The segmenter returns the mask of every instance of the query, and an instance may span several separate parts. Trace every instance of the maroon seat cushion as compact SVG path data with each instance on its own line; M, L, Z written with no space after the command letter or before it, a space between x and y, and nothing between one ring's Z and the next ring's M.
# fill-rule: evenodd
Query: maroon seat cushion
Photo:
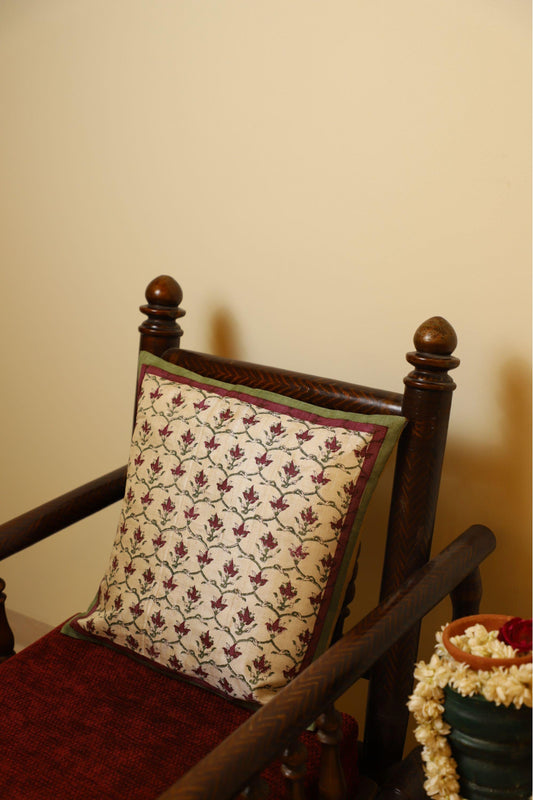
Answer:
M127 798L131 800L153 800L243 722L251 712L199 687L173 679L104 646L70 638L55 630L0 666L0 707L2 722L2 748L0 762L0 796L16 800L85 800ZM352 786L356 781L356 755L357 723L344 716L347 777ZM277 765L273 765L266 776L271 784L273 797L284 797L284 784ZM307 732L303 734L309 753L309 771L317 771L318 747L314 734Z

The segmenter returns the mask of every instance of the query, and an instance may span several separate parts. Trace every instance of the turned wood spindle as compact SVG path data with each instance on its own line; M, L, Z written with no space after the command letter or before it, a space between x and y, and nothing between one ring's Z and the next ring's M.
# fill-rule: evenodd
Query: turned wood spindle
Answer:
M287 781L289 797L293 800L306 800L305 783L305 779L307 771L307 749L301 740L296 740L284 750L281 758L282 764L281 770Z
M345 800L347 795L345 779L340 757L340 744L343 738L342 727L342 717L332 704L326 711L317 718L316 722L317 736L321 744L321 752L319 778L319 800Z
M179 307L183 297L183 293L178 283L170 276L162 275L151 281L145 292L147 303L139 308L149 318L140 325L139 330L141 334L140 349L160 356L168 349L172 347L179 347L180 340L183 332L176 320L184 316L186 312Z

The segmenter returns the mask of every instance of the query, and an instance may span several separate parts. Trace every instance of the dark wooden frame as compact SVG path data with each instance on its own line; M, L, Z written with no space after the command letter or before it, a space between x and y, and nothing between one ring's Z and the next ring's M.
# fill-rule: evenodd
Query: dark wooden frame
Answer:
M478 611L481 589L478 566L496 544L492 533L482 526L474 526L457 539L434 560L428 563L454 382L447 373L460 363L453 355L456 344L455 333L447 321L436 316L419 327L414 337L415 350L406 356L413 369L405 379L405 393L400 394L192 352L179 347L182 331L176 320L183 316L181 287L171 278L162 275L147 286L147 304L140 308L147 318L140 327L140 348L216 379L267 389L319 405L363 413L404 415L408 421L398 446L379 606L341 638L324 654L161 798L230 798L254 781L264 766L285 749L287 770L295 774L301 765L291 748L297 734L317 718L325 755L323 800L338 800L344 793L335 765L337 728L332 703L361 676L369 677L368 708L361 762L363 772L383 786L379 797L411 798L422 796L420 764L416 756L401 761L408 720L406 701L412 686L412 667L416 659L421 618L435 605L451 592L455 616ZM0 526L0 559L13 554L122 498L127 467L123 467ZM0 657L10 657L14 641L5 618L3 582L0 586ZM294 778L294 797L301 797L298 778ZM262 796L259 790L248 789L246 797ZM389 771L389 788L382 778Z

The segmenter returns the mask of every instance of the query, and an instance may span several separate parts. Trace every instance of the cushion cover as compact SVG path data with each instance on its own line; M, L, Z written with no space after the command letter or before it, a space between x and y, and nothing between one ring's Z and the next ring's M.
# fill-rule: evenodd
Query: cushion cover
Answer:
M66 632L101 640L164 669L232 697L249 702L265 702L328 645L353 566L357 531L364 511L379 474L405 421L400 417L367 416L324 409L275 394L212 380L172 365L149 354L142 354L136 422L131 448L125 497L111 559L97 596L87 613L72 621Z
M0 703L3 738L0 762L0 796L16 800L117 800L153 800L249 717L250 711L214 693L166 676L111 649L63 636L55 630L0 666ZM349 716L343 716L344 760L349 787L357 783L356 755L357 725ZM309 783L316 781L319 747L314 733L306 732L301 736L308 749ZM272 798L286 797L278 763L266 770Z

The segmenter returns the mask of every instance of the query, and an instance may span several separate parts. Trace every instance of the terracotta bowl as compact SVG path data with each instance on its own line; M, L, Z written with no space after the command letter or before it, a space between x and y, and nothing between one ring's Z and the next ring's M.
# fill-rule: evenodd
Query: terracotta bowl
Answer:
M507 667L529 663L532 659L532 654L510 658L490 658L467 653L453 644L450 639L464 633L466 629L476 624L482 624L488 631L500 629L513 616L490 614L482 614L460 618L447 625L443 632L442 637L443 644L452 657L457 661L465 663L477 670L488 670L492 668L502 666Z

